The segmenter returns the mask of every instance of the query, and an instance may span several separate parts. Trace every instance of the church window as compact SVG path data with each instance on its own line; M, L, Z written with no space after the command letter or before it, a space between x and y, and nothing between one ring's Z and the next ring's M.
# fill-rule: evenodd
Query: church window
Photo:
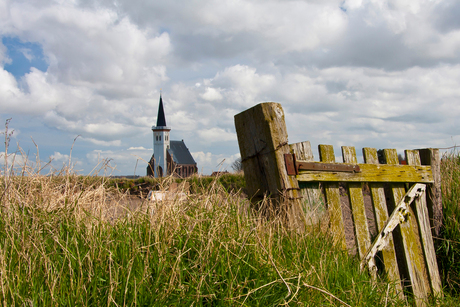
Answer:
M159 141L161 141L161 134L159 137Z

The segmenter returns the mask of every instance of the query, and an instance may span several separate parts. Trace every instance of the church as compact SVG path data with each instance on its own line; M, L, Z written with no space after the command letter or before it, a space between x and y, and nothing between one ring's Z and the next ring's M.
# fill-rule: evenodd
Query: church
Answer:
M157 122L156 126L152 126L153 136L153 144L154 152L147 166L147 176L161 177L171 175L183 178L187 177L197 172L197 165L191 154L183 141L170 140L169 135L171 128L167 126L161 93L160 95Z

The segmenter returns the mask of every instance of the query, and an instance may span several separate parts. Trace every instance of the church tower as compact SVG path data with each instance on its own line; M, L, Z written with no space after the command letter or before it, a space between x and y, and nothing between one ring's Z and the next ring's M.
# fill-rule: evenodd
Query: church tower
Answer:
M167 155L167 151L170 147L170 143L169 134L171 128L167 127L166 122L163 105L161 94L160 95L159 106L156 126L152 126L153 135L154 151L154 177L158 178L159 177L167 176L168 174Z

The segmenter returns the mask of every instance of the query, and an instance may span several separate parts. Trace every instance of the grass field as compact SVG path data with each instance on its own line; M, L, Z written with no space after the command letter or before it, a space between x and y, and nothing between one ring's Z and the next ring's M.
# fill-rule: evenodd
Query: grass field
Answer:
M297 230L288 229L281 221L275 219L268 221L251 209L248 202L239 189L245 183L241 175L231 175L227 178L192 178L189 182L192 193L185 202L172 201L164 205L143 203L135 209L126 206L127 192L143 182L128 183L127 188L109 178L90 176L77 176L67 169L60 171L57 176L41 176L35 169L26 166L15 176L2 177L0 190L0 303L4 306L245 306L404 306L410 303L398 299L393 290L393 286L383 278L373 283L367 273L359 272L359 260L333 246L332 238L323 225ZM443 197L445 218L442 238L436 240L439 263L441 267L445 296L436 303L447 306L457 306L459 301L460 247L460 211L459 207L460 185L460 157L453 152L443 158ZM168 178L151 184L165 189L175 180Z

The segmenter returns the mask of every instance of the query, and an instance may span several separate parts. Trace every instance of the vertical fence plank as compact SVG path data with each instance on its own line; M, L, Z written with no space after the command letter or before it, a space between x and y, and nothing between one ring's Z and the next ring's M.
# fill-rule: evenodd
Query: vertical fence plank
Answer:
M347 249L344 230L344 226L341 205L339 188L339 184L334 182L334 183L324 183L327 204L330 218L331 227L331 231L333 232L335 241L338 245L339 243L344 250ZM319 145L319 149L320 159L323 162L335 162L335 157L334 153L333 146L329 145Z
M402 298L403 294L399 270L395 250L393 238L393 234L389 234L387 245L383 248L382 253L384 268L389 280L395 283L395 287L400 297ZM379 233L383 229L389 217L383 183L369 183L369 185L377 229ZM370 164L379 164L377 152L376 148L363 148L363 154L365 163Z
M409 213L407 219L399 225L401 238L404 249L404 257L411 284L412 290L415 300L417 306L426 306L427 300L426 301L427 296L430 292L430 287L428 280L427 272L424 261L423 253L418 234L417 224L414 218L415 216L413 210L409 207ZM404 197L405 193L404 183L393 183L391 185L394 202L397 203ZM396 149L385 149L384 153L387 164L399 164Z
M426 263L429 275L430 283L433 294L440 297L442 294L442 286L440 278L432 236L429 219L429 215L427 207L426 199L429 195L425 195L415 201L415 206L414 206L418 221L419 230L422 241L423 249ZM419 151L415 150L406 150L405 152L408 165L421 165Z
M426 149L419 149L420 156L422 165L431 165L432 172L434 180L433 184L428 185L427 190L427 206L430 218L430 223L432 228L432 234L439 237L442 224L443 215L442 206L441 181L440 162L440 158L439 149L428 148Z
M326 212L324 196L323 196L319 182L299 182L300 193L302 197L301 205L305 215L305 219L308 224L317 224ZM299 142L301 143L290 144L291 152L296 155L297 160L309 161L314 161L314 158L310 143L309 141Z
M262 103L235 115L235 124L244 172L246 182L249 195L254 204L262 200L268 195L274 201L276 210L280 209L281 205L288 201L298 199L298 188L296 179L295 181L287 175L284 158L284 153L290 153L287 131L284 116L284 112L280 104L276 103Z
M365 210L364 201L362 190L362 183L348 183L349 200L350 202L354 224L355 236L358 252L360 259L364 257L370 247L370 236L368 224ZM348 163L357 164L356 152L354 147L346 146L342 146L343 163ZM375 271L370 273L374 275Z

